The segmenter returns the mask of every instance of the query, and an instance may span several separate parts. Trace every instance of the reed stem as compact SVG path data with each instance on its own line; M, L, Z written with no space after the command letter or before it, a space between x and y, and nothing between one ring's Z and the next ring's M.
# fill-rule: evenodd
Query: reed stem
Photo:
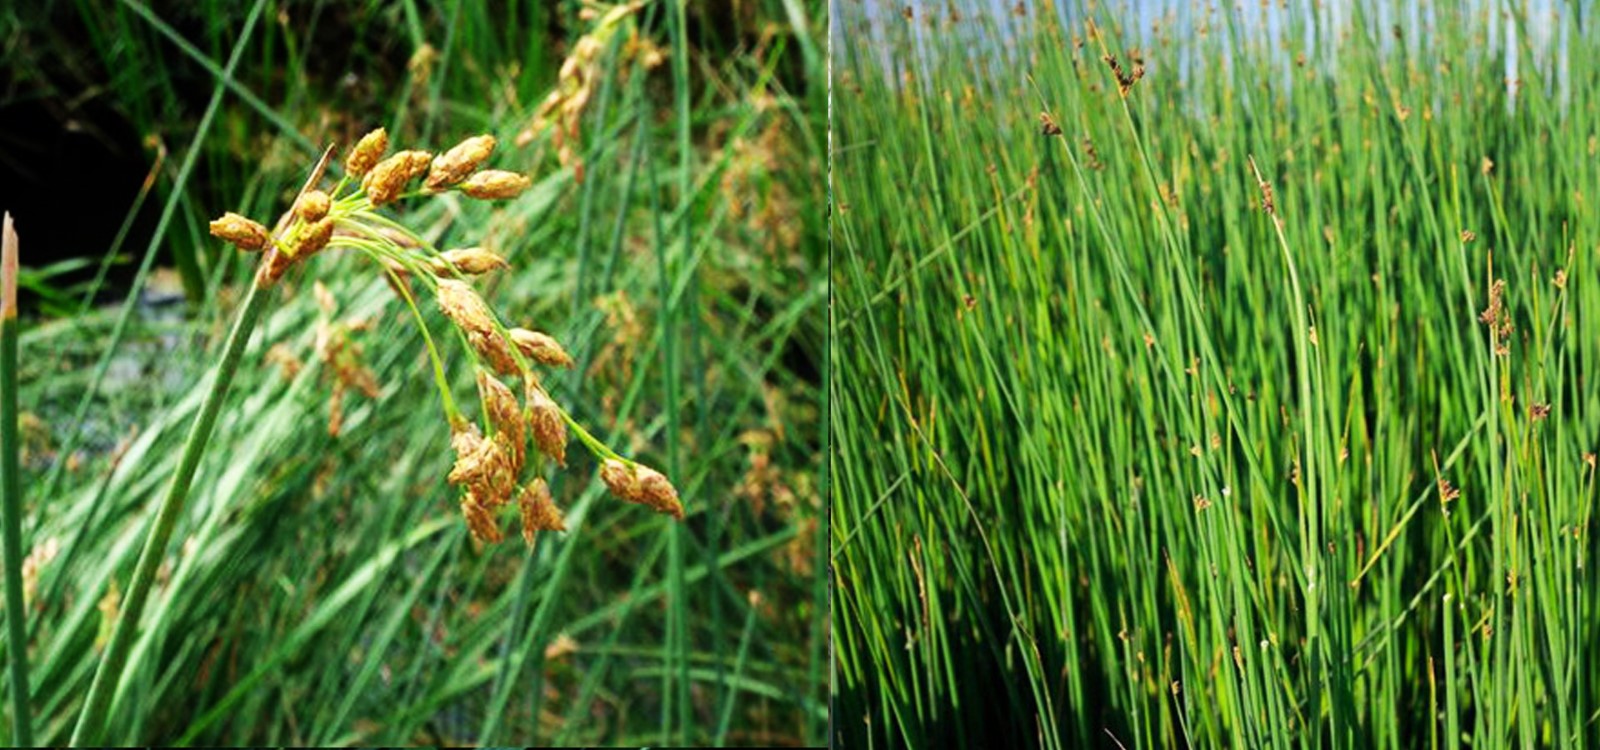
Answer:
M100 744L110 700L120 679L152 582L188 495L195 472L203 455L248 341L269 296L265 293L271 284L265 273L270 257L269 253L251 286L227 339L221 361L216 365L214 379L184 445L179 464L138 560L133 579L118 616L110 642L98 668L71 740L73 747Z
M21 497L18 429L18 332L16 294L18 266L18 247L11 217L7 212L3 226L3 248L0 252L0 459L3 463L4 518L0 520L3 530L7 640L13 711L13 740L18 747L32 746L26 630L26 618L21 571Z

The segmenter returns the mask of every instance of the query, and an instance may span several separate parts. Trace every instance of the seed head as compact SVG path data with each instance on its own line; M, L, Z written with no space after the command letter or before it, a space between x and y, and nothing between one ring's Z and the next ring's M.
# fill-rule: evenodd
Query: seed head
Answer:
M540 451L561 466L565 467L565 451L568 438L565 422L559 406L540 388L530 380L526 390L527 420L534 442Z
M487 371L478 370L478 387L485 415L495 431L494 439L508 459L513 476L520 472L525 463L526 451L526 427L515 396L507 386Z
M640 488L641 502L659 512L669 514L681 521L684 516L684 511L675 488L665 476L651 468L640 465L635 468Z
M571 368L575 362L557 340L547 334L522 328L514 328L509 332L513 342L525 356L546 366Z
M314 254L324 248L332 238L335 222L330 218L325 218L302 227L292 246L290 255L292 259L302 259Z
M478 504L490 509L498 508L509 502L515 487L515 471L511 464L511 458L499 440L485 440L474 424L456 428L452 436L452 446L457 454L457 461L446 479L453 484L464 485Z
M364 178L363 187L372 205L376 207L391 202L397 198L409 182L428 172L432 157L428 152L417 150L401 151L378 163Z
M616 459L608 459L603 462L600 473L602 480L612 494L620 499L632 502L638 494L638 483L633 471L626 463Z
M447 250L429 263L436 275L444 276L454 273L470 276L479 275L508 266L507 262L495 253L480 247L473 247Z
M376 164L388 147L388 137L385 129L381 127L364 135L351 151L347 157L345 165L347 176L354 178L364 177Z
M467 284L461 281L452 279L439 279L436 295L439 305L445 314L461 329L470 333L487 334L495 333L492 313L479 295Z
M424 185L429 191L437 191L458 183L474 172L489 157L496 145L496 139L490 135L481 135L467 139L434 159Z
M487 333L469 332L467 336L469 343L480 358L487 362L495 372L504 376L515 377L522 375L522 370L512 353L506 339L498 333L492 331Z
M1047 112L1041 112L1039 118L1042 134L1046 136L1056 136L1061 135L1062 131L1060 127Z
M516 197L531 187L531 180L527 176L513 172L498 170L484 170L474 174L459 185L459 189L468 196L479 199L507 199Z
M327 215L331 205L329 194L320 190L311 190L302 195L296 206L296 211L302 221L309 223L320 221Z
M453 484L474 484L480 481L487 475L494 453L492 444L483 438L476 425L469 424L457 428L452 434L451 445L458 457L446 480Z
M462 513L468 525L469 530L474 538L481 543L498 543L503 537L490 509L479 501L470 490L463 495L460 505Z
M561 513L553 501L546 481L542 478L537 478L519 493L518 503L521 516L523 538L527 544L532 545L537 531L565 531L566 527Z
M624 501L646 505L659 512L670 514L681 521L684 513L675 488L665 476L651 468L637 464L631 464L615 459L607 459L601 466L601 478L613 495Z
M270 236L266 228L259 223L235 213L227 211L223 216L210 222L209 228L212 235L230 243L242 250L251 251L261 250L269 244Z

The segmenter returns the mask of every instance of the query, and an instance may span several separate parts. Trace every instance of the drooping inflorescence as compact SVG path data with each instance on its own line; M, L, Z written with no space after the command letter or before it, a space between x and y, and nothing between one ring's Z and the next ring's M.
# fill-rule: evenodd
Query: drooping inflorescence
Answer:
M471 199L513 199L532 186L526 174L482 168L497 146L493 135L473 136L436 156L424 150L403 150L386 157L388 134L380 128L362 137L345 158L345 176L328 192L319 187L321 168L274 230L230 211L211 223L211 233L245 251L267 251L262 279L270 284L307 259L325 250L353 249L368 257L406 303L426 337L450 431L455 460L445 480L460 489L459 508L473 537L484 543L502 539L497 513L512 504L519 510L523 538L531 545L538 531L564 531L567 526L544 477L546 461L565 468L568 442L574 434L601 463L601 479L616 497L682 519L684 511L676 490L663 474L620 456L577 424L544 387L534 367L573 367L573 359L555 337L531 328L506 326L468 280L509 266L502 256L482 246L440 250L398 222L377 212L380 207L411 197L454 191ZM444 363L417 305L413 281L430 293L462 346L477 383L480 416L476 421L461 412L443 379ZM352 389L377 397L375 376L360 362L361 348L349 339L350 326L325 322L319 330L319 359L335 376L329 431L338 434L343 393ZM325 288L317 284L318 303L330 317L335 303Z

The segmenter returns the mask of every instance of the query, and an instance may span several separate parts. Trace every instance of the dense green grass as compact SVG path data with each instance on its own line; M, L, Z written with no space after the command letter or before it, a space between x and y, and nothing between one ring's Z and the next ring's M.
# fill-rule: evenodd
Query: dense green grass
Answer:
M421 338L407 310L368 261L344 252L319 257L277 287L223 411L145 615L103 739L110 744L808 743L825 737L827 668L820 415L826 281L820 224L823 99L818 7L780 1L749 3L729 25L714 26L700 9L658 0L638 11L637 27L662 50L662 65L644 71L617 36L604 52L577 149L585 177L558 163L548 135L515 146L585 23L579 3L258 3L165 9L132 0L52 5L3 18L29 44L11 61L47 97L78 81L166 148L147 201L161 208L156 236L136 246L94 249L134 270L128 302L95 307L96 285L48 291L76 314L21 321L24 548L44 556L29 609L34 735L41 744L65 743L98 660L118 590L122 592L254 260L206 236L206 221L228 210L265 218L281 213L326 142L347 143L371 126L385 125L396 143L440 150L481 131L501 137L494 165L532 174L535 188L503 206L437 199L404 217L438 245L488 244L513 263L482 288L500 313L557 334L580 365L546 380L554 396L618 450L669 473L689 508L683 524L609 498L582 450L551 481L570 531L489 547L472 544L445 476L454 457ZM372 320L358 338L383 390L378 399L348 394L341 435L328 436L329 374L316 358L316 280L334 292L339 318ZM99 43L61 65L46 18L71 11ZM170 263L190 302L175 316L136 303ZM472 404L473 372L464 366L447 373L461 403ZM277 343L306 364L289 377L265 353ZM29 217L17 216L27 265Z
M1554 18L1570 62L1570 102L1527 41L1529 17L1513 7L1502 19L1432 3L1428 27L1382 24L1370 2L1349 7L1342 27L1263 3L1165 18L1148 36L1097 11L1103 35L1092 35L1079 14L1026 3L1021 18L963 6L888 8L840 1L836 29L872 43L840 44L833 75L832 482L831 554L837 634L836 738L846 746L1024 743L1053 747L1590 747L1600 740L1600 620L1595 609L1594 456L1600 445L1600 287L1599 160L1600 38L1564 10ZM1131 76L1139 57L1149 72L1122 98L1107 53ZM1517 56L1521 91L1508 109L1504 54ZM1522 44L1505 49L1499 24L1517 24ZM1252 160L1270 187L1276 214L1266 211ZM1063 132L1043 135L1041 111Z

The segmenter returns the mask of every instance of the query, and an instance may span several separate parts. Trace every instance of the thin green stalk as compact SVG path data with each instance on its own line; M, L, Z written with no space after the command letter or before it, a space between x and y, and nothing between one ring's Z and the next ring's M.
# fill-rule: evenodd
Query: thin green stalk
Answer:
M226 341L221 359L214 369L213 381L184 445L178 467L140 554L131 584L118 616L110 642L98 668L71 740L72 747L101 743L111 697L122 676L124 665L155 575L188 495L194 475L203 456L247 343L270 296L263 261Z
M19 265L17 239L11 216L6 213L3 227L3 253L0 257L0 458L3 462L4 517L0 522L3 526L7 636L13 717L13 739L18 747L31 746L33 741L29 703L30 694L26 636L26 614L21 573L22 547L20 528L22 512L18 431L18 331L16 290Z

